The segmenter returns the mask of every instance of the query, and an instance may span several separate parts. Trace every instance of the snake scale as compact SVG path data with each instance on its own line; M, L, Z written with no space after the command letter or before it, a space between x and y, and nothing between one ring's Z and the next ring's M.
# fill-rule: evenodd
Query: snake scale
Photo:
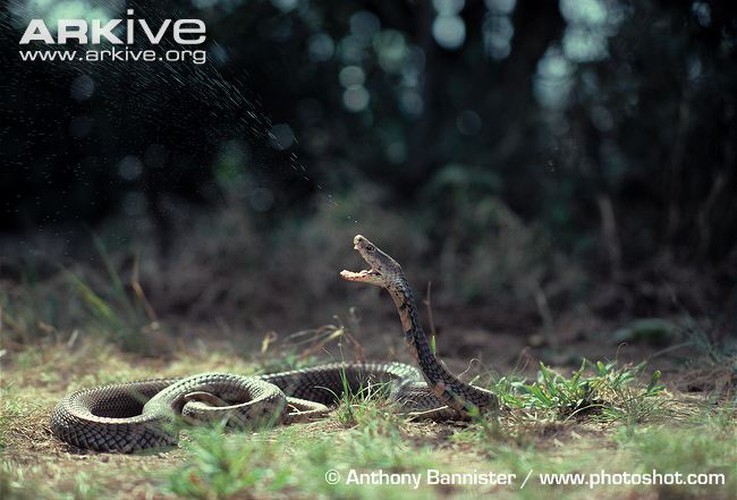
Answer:
M492 392L463 382L449 372L437 359L420 324L414 296L400 265L363 236L357 235L353 239L354 247L371 267L361 272L341 271L344 280L372 284L388 291L399 313L406 343L421 370L407 364L379 362L338 363L265 375L251 376L223 373L205 373L183 378L156 379L110 385L73 392L59 402L52 414L51 429L54 435L73 446L100 451L132 452L175 445L178 440L177 423L182 420L191 423L220 421L231 427L250 428L309 420L324 415L347 394L357 394L372 384L386 388L389 400L396 404L398 411L418 417L437 419L466 418L497 409L499 400Z

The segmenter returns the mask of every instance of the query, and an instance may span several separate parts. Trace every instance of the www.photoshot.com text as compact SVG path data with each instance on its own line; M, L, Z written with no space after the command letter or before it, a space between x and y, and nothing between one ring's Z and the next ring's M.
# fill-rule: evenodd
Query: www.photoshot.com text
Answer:
M468 472L444 472L437 469L428 469L417 472L394 472L381 469L371 470L351 469L342 472L336 469L331 469L325 472L325 481L332 485L343 484L349 486L398 486L416 489L425 486L447 485L452 486L504 487L514 489L523 489L534 482L541 486L581 486L590 489L608 486L639 486L678 485L722 486L726 484L726 475L719 473L702 473L662 472L655 469L640 473L599 471L590 473L537 473L532 469L523 475L507 472L485 471L475 470Z

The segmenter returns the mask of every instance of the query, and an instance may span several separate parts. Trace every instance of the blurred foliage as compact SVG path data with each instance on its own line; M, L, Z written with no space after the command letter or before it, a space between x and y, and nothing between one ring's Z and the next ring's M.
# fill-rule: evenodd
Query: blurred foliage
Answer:
M544 267L552 264L533 254L555 247L616 277L624 269L664 254L681 262L706 262L726 272L733 284L737 263L737 167L735 163L737 76L737 10L732 2L639 0L454 0L416 1L199 0L125 3L144 19L196 17L207 22L207 64L75 63L21 62L17 42L30 17L51 18L83 4L95 5L112 17L123 15L124 2L39 2L12 0L1 10L0 61L4 67L1 109L0 232L29 232L96 224L122 214L135 224L148 213L164 251L170 251L172 227L187 224L182 206L229 204L247 212L257 232L304 222L320 203L347 203L351 196L409 217L443 261L445 274L477 268L478 283L463 287L470 299L507 263L530 289L538 289ZM520 255L499 255L492 269L481 269L497 239L507 237L499 252L520 247Z

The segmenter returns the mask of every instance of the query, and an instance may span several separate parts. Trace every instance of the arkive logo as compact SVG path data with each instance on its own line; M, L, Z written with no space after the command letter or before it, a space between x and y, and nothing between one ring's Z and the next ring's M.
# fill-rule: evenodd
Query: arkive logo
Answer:
M31 19L19 43L21 45L27 45L36 40L50 45L55 44L64 45L73 40L82 45L109 43L116 45L132 45L145 40L152 45L158 45L166 38L170 37L175 42L181 45L198 45L206 42L206 25L201 19L163 19L157 27L155 23L150 23L146 20L133 18L134 10L129 8L126 13L130 17L126 19L113 19L104 23L100 20L68 19L58 19L56 29L56 39L43 19ZM125 22L125 34L124 39L112 32Z
M108 62L183 63L206 64L207 52L202 46L206 41L206 25L201 19L164 19L154 22L135 17L134 9L126 9L127 18L107 20L93 19L59 19L54 26L49 27L43 19L34 18L30 20L19 42L19 55L22 61L99 63Z

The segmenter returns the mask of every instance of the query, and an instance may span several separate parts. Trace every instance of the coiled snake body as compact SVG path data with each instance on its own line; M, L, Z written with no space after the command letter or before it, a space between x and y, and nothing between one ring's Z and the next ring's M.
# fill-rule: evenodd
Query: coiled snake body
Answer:
M463 382L448 372L432 352L419 321L413 294L399 264L361 235L354 237L354 246L372 269L359 272L341 271L341 277L347 280L372 284L386 289L394 301L400 316L406 342L421 370L402 363L340 363L253 377L222 373L206 373L184 378L159 379L117 384L77 391L63 398L52 412L51 429L58 438L77 447L103 451L129 452L174 445L177 441L176 419L181 418L190 422L221 421L236 427L257 427L271 424L304 421L329 413L328 406L340 401L345 394L357 394L371 384L381 384L388 388L388 398L396 404L399 411L420 417L439 419L475 416L498 407L497 398L492 392Z

